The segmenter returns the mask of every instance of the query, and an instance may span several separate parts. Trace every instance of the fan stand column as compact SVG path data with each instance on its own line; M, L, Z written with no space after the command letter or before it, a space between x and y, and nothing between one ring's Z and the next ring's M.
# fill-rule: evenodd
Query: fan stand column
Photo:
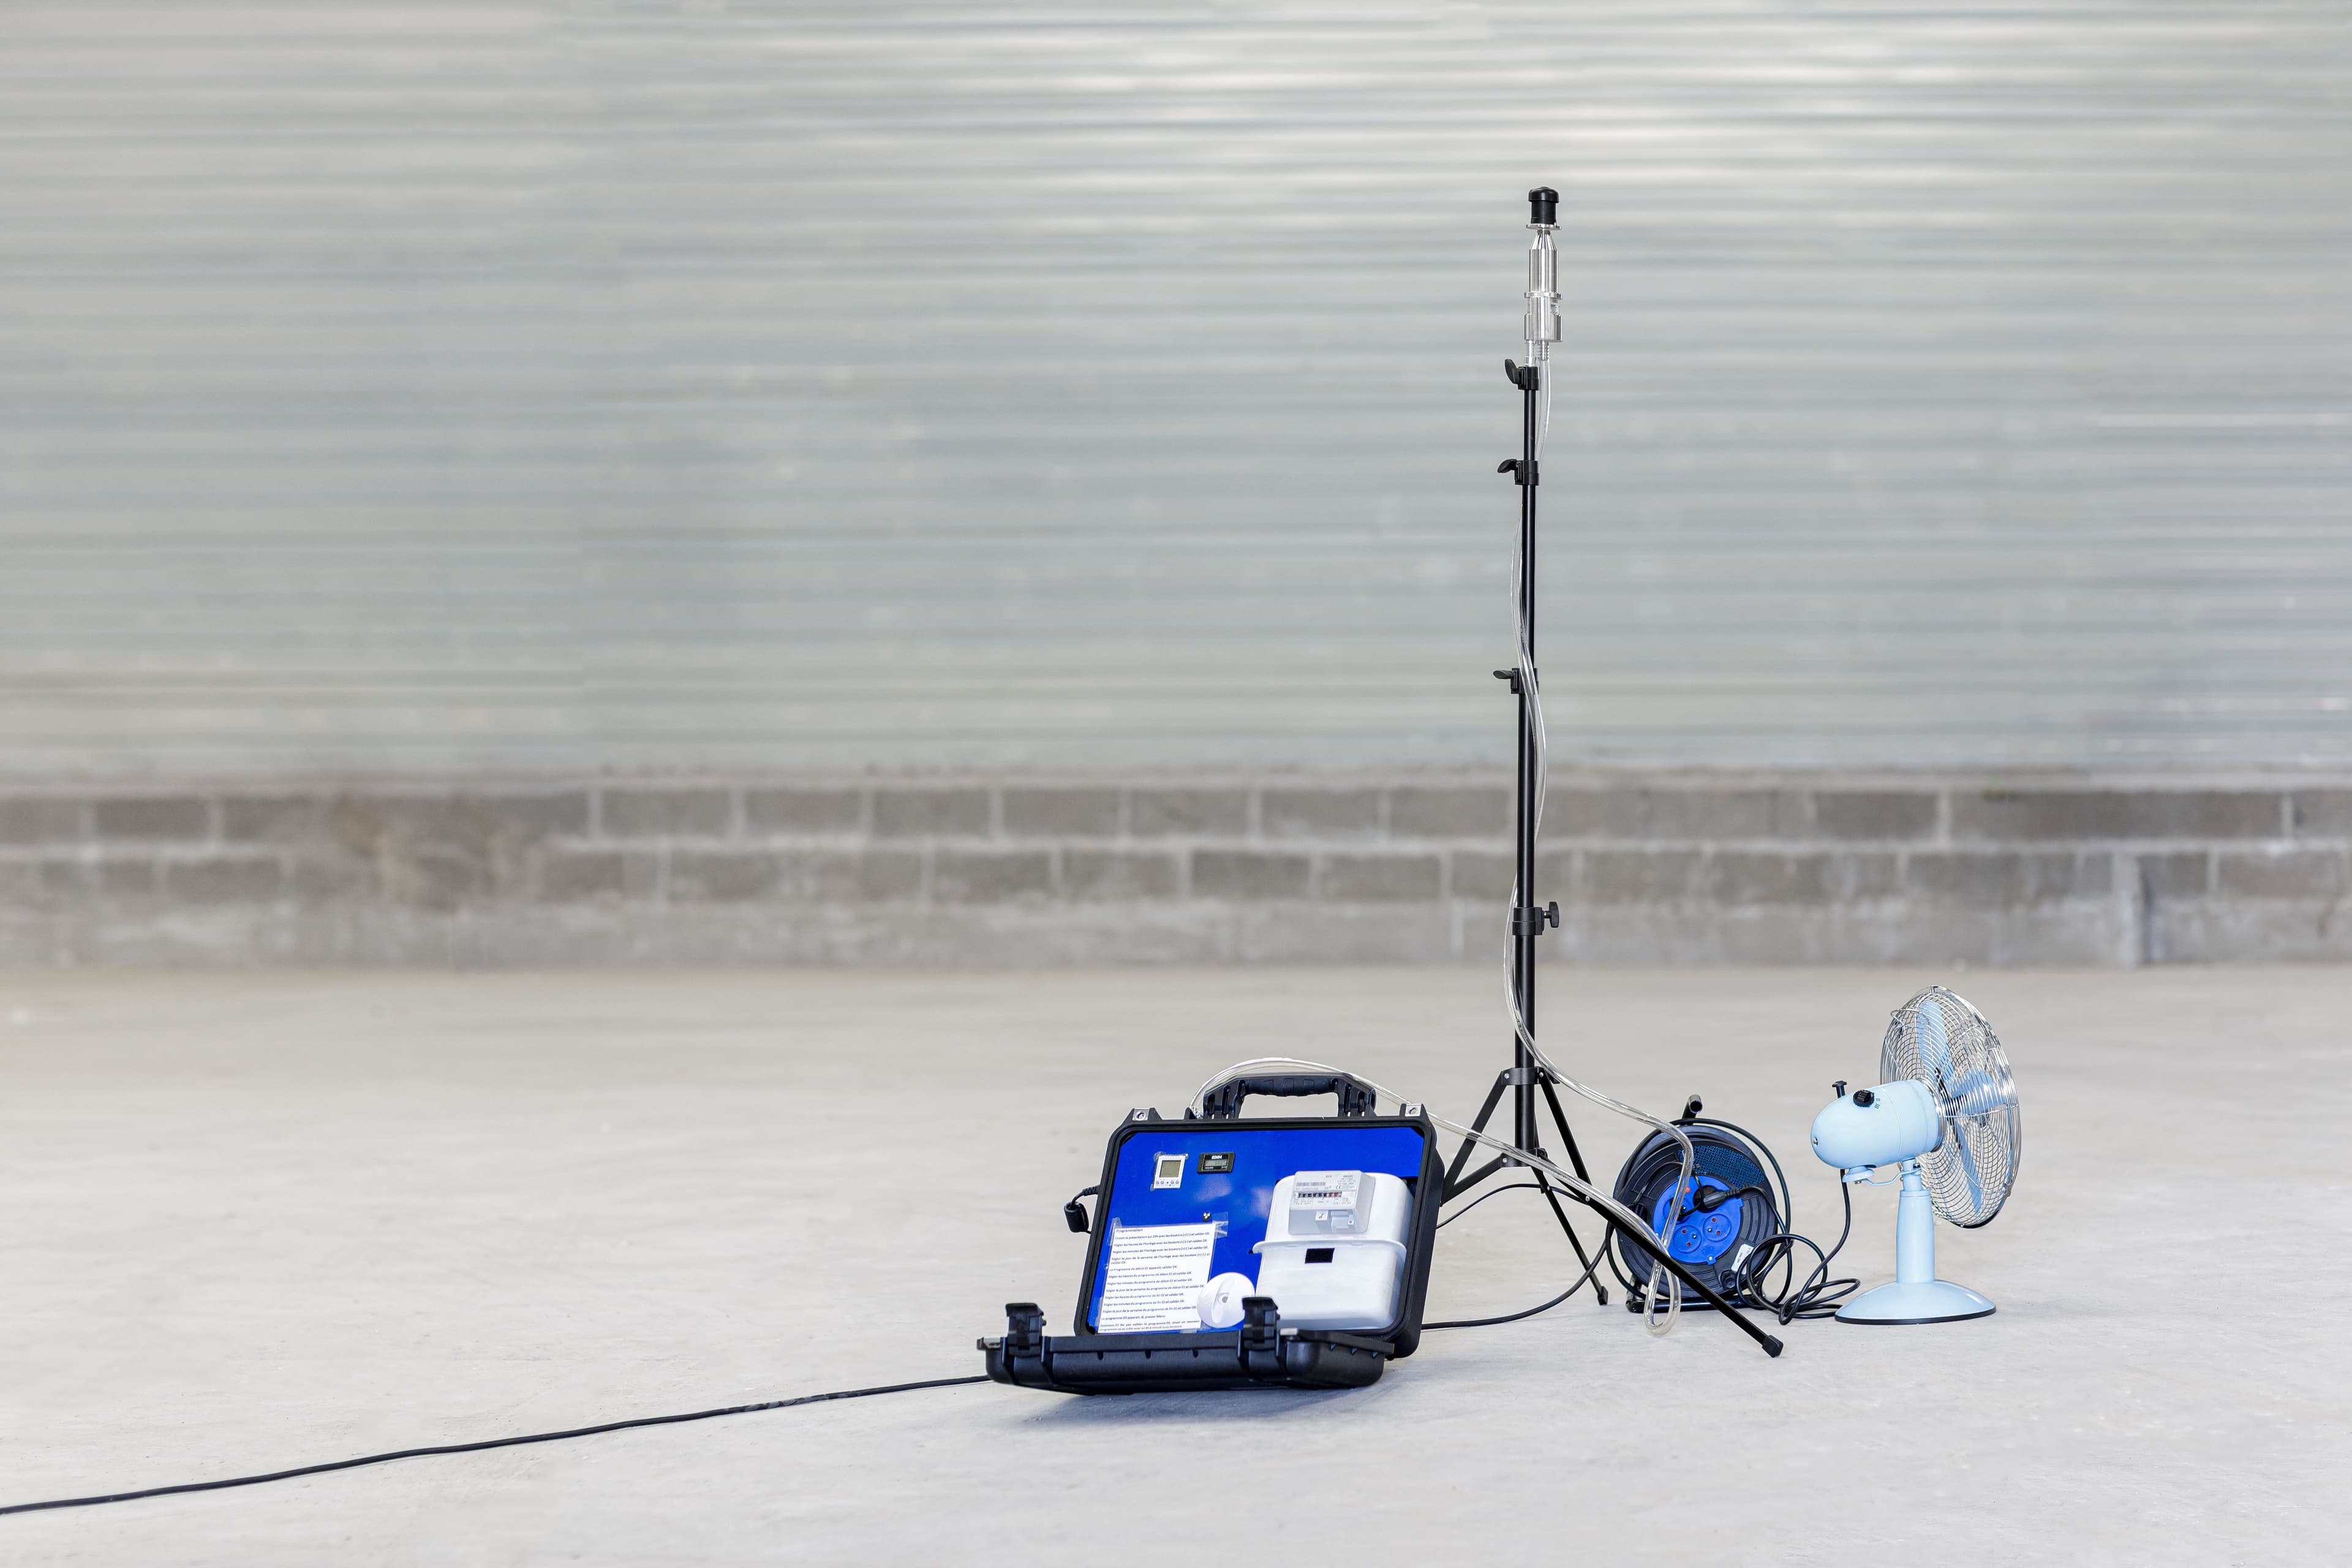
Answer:
M1973 1289L1937 1277L1935 1259L1935 1215L1917 1157L1901 1162L1899 1172L1896 1280L1857 1295L1836 1313L1837 1321L1848 1323L1912 1325L1971 1320L1991 1315L1997 1310L1990 1300ZM1841 1178L1852 1185L1855 1179L1849 1172Z

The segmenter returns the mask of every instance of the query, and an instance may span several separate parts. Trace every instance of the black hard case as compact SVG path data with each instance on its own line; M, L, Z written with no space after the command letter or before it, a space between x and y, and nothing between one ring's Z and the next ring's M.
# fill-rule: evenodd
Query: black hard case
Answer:
M1010 1303L1005 1338L981 1340L989 1376L999 1382L1078 1394L1111 1394L1269 1386L1323 1388L1363 1386L1378 1380L1388 1360L1411 1355L1418 1346L1444 1170L1433 1125L1423 1114L1393 1117L1351 1114L1341 1117L1352 1125L1412 1127L1423 1135L1423 1153L1397 1317L1384 1331L1350 1332L1282 1328L1276 1313L1255 1309L1240 1329L1188 1333L1044 1335L1044 1314L1030 1303ZM1108 1198L1125 1140L1167 1123L1156 1111L1136 1111L1108 1139L1099 1190ZM1107 1226L1108 1202L1097 1202L1073 1321L1083 1326ZM1230 1115L1246 1092L1294 1094L1330 1090L1329 1081L1281 1079L1244 1081L1222 1100ZM1328 1124L1328 1118L1251 1119L1253 1130L1310 1129ZM1349 1106L1351 1095L1342 1088L1341 1105ZM1358 1103L1370 1104L1368 1089Z

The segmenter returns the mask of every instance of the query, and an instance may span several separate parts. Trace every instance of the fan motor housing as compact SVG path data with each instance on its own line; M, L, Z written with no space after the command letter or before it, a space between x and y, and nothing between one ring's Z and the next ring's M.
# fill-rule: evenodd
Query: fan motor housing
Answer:
M1818 1113L1811 1127L1811 1148L1820 1160L1842 1170L1875 1167L1905 1162L1932 1152L1943 1142L1944 1120L1932 1090L1915 1079L1903 1079L1838 1098Z

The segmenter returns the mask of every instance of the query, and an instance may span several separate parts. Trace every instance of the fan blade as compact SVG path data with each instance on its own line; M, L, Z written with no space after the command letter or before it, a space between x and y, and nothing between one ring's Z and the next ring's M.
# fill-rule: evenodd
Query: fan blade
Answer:
M1949 1066L1950 1049L1939 1010L1932 1005L1919 1009L1916 1016L1919 1026L1918 1035L1922 1064L1927 1068L1939 1098L1948 1103L1950 1097L1945 1082Z
M1932 1076L1933 1085L1946 1111L1946 1136L1954 1147L1971 1196L1971 1213L1980 1213L1985 1200L1982 1180L1958 1114L1966 1110L1965 1097L1955 1093L1949 1082L1952 1052L1939 1007L1930 1005L1918 1010L1919 1032L1922 1059Z
M1975 1158L1961 1127L1955 1123L1948 1128L1948 1134L1958 1154L1963 1175L1968 1184L1971 1197L1971 1215L1981 1215L1984 1205L1984 1188Z

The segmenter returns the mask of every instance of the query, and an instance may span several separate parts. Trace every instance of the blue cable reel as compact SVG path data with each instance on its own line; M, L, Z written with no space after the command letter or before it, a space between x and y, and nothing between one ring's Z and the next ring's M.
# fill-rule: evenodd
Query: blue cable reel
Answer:
M1631 1154L1617 1178L1613 1196L1635 1213L1648 1216L1654 1233L1665 1233L1669 1254L1713 1289L1730 1296L1740 1285L1739 1270L1761 1242L1781 1230L1787 1191L1776 1160L1762 1145L1731 1124L1699 1118L1700 1103L1695 1096L1676 1123L1693 1142L1693 1179L1677 1193L1681 1146L1666 1133L1654 1133ZM1612 1231L1610 1263L1629 1294L1629 1306L1638 1310L1653 1265L1641 1250Z

